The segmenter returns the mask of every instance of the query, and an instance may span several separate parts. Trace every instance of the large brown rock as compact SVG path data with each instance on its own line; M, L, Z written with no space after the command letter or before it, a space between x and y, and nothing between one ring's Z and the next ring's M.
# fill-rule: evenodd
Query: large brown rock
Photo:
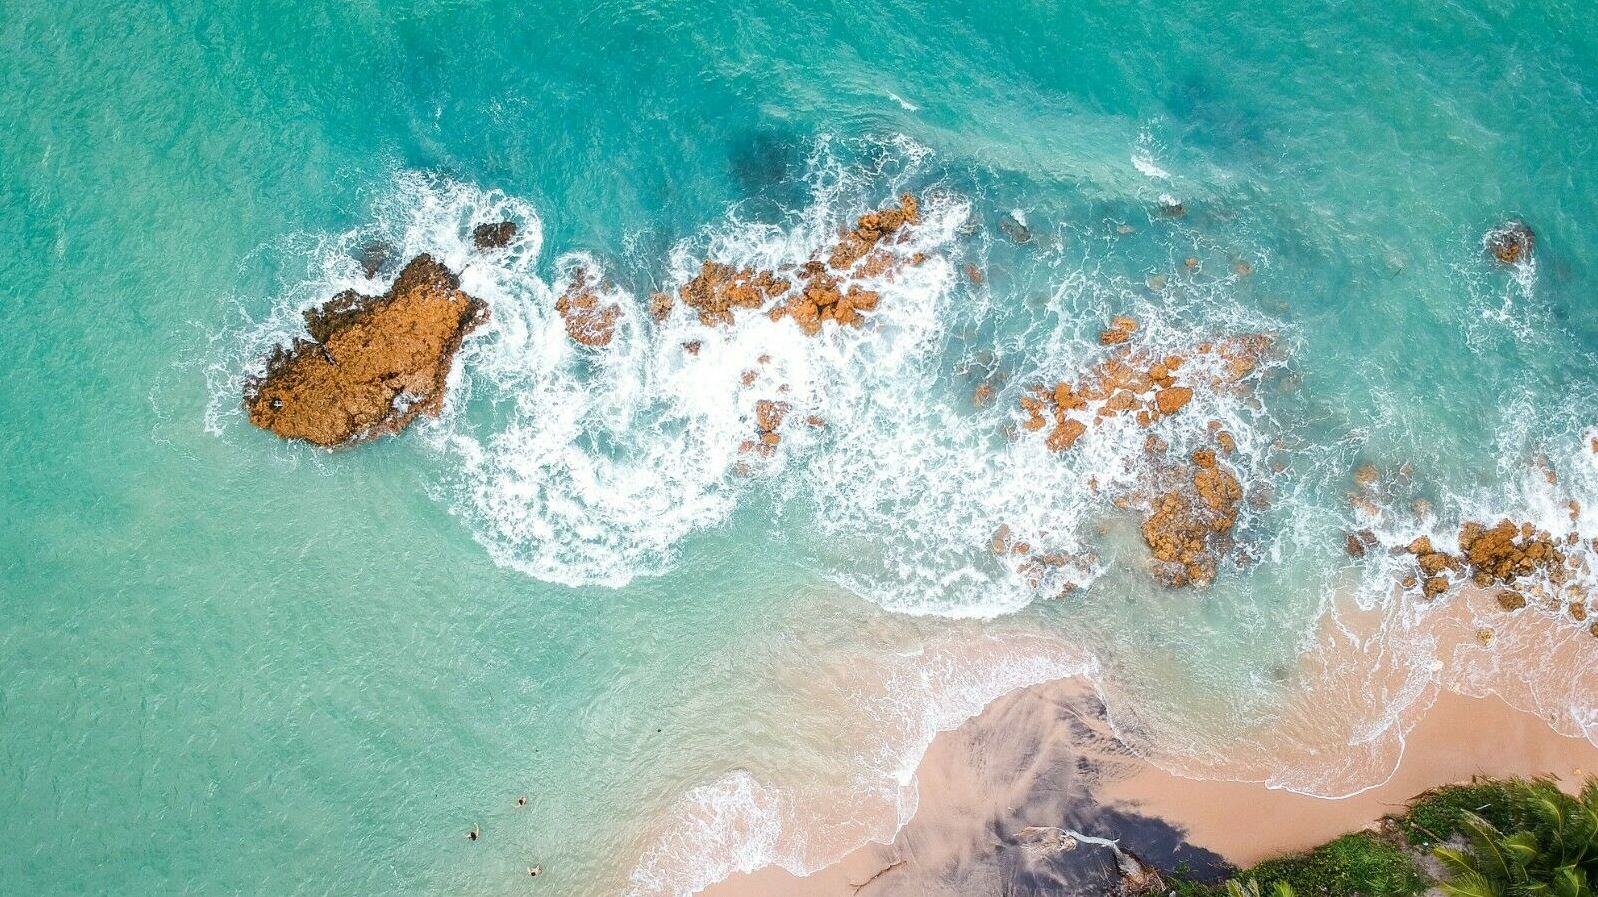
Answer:
M455 274L425 253L407 264L390 290L381 296L367 296L348 290L304 314L309 339L296 339L290 347L278 347L268 359L263 374L246 380L243 400L250 422L287 439L301 439L324 447L340 447L404 429L420 414L436 415L442 407L446 381L454 356L467 335L490 318L487 304L461 291Z
M1169 415L1174 414L1182 408L1192 399L1193 393L1190 388L1177 386L1159 390L1155 395L1155 403L1157 408L1162 415Z

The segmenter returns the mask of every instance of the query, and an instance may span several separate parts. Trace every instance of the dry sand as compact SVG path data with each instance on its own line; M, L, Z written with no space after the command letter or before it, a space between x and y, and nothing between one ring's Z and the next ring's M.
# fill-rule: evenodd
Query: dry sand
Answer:
M1235 865L1249 865L1269 857L1317 845L1401 809L1413 796L1440 785L1464 781L1478 775L1495 777L1552 775L1571 783L1598 769L1598 749L1585 740L1559 735L1537 716L1515 709L1499 698L1474 698L1444 691L1407 737L1400 765L1386 782L1351 797L1333 800L1307 796L1250 783L1198 781L1177 777L1145 763L1132 777L1109 783L1099 793L1099 799L1157 815L1186 829L1188 841L1218 852Z

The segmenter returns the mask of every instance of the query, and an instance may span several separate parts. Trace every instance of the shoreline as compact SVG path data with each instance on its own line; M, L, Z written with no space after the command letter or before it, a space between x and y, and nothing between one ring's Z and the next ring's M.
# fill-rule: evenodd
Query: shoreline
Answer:
M1051 833L1066 828L1114 839L1165 872L1184 865L1195 878L1218 877L1228 868L1313 847L1347 832L1367 828L1423 791L1474 777L1555 776L1565 787L1598 768L1598 748L1586 740L1557 733L1550 723L1495 696L1474 697L1443 689L1406 736L1398 764L1385 780L1349 796L1325 799L1255 782L1192 779L1175 775L1135 755L1114 733L1094 686L1082 676L1027 687L1000 697L959 728L939 733L916 769L919 810L888 844L873 842L856 848L837 862L802 878L776 866L734 875L698 892L703 897L847 897L857 894L1097 893L1116 878L1108 852L1086 845L1063 851Z

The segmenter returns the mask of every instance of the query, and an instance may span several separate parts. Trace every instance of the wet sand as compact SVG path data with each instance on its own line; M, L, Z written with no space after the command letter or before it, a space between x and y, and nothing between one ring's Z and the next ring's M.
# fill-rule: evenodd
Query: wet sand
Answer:
M1314 846L1340 834L1366 827L1426 789L1479 776L1553 775L1571 781L1598 769L1598 749L1587 741L1558 734L1546 722L1497 698L1474 698L1443 691L1407 737L1401 762L1387 782L1341 800L1311 797L1254 783L1191 780L1172 775L1132 755L1111 730L1096 694L1083 680L1060 680L1001 697L960 729L939 735L918 768L920 802L916 815L889 845L869 844L828 868L802 878L775 867L733 877L701 892L708 897L800 897L926 895L1099 893L1114 878L1108 850L1085 845L1059 850L1056 827L1114 839L1162 870L1184 863L1197 878L1220 876L1230 864L1241 865Z

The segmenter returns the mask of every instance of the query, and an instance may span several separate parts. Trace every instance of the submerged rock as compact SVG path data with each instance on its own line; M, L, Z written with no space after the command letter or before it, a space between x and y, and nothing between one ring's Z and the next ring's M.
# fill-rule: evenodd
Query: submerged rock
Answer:
M1006 212L999 218L999 225L1001 232L1013 242L1017 244L1025 244L1031 241L1032 234L1028 226L1016 217L1014 213Z
M508 221L477 224L472 231L473 242L477 249L483 250L503 248L509 244L518 232L518 227L514 222Z
M1514 611L1525 607L1527 603L1526 598L1521 593L1511 590L1502 590L1496 595L1499 606L1506 611Z
M1534 232L1524 223L1518 220L1510 220L1489 232L1484 241L1487 249L1499 262L1508 265L1514 265L1529 259L1535 240Z
M324 447L340 447L404 429L420 414L436 415L442 407L446 381L454 356L466 336L490 318L487 304L461 291L457 275L425 253L407 264L390 290L381 296L367 296L348 290L304 314L309 340L297 338L290 347L278 347L267 360L264 374L246 380L243 402L251 422L286 439L301 439Z
M363 247L357 257L364 275L368 280L373 279L380 273L387 262L390 252L390 247L384 242L372 242Z
M1364 529L1359 531L1347 534L1345 542L1345 548L1349 556L1356 559L1364 557L1369 549L1375 546L1379 540L1371 529Z

